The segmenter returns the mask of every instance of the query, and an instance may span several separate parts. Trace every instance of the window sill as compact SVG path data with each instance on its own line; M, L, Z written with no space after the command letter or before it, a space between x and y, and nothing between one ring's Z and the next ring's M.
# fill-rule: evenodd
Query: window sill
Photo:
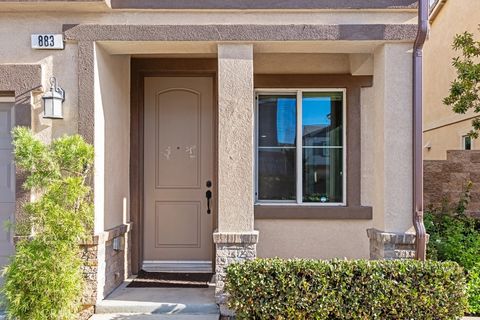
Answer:
M255 219L313 219L336 220L371 220L373 216L372 207L356 206L317 206L295 205L267 205L263 204L261 205L255 205L254 209Z

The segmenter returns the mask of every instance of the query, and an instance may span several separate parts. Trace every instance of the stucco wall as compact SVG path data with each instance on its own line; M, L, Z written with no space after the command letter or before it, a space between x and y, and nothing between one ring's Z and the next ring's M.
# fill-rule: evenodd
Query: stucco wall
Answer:
M114 12L107 12L103 10L95 11L99 8L76 8L76 12L67 12L65 8L55 5L49 7L44 4L34 11L18 12L3 12L0 21L0 41L4 44L0 58L0 63L42 63L44 76L44 87L48 88L48 78L52 75L56 76L60 85L66 90L65 113L65 121L45 122L40 129L49 138L77 132L77 112L76 108L77 94L77 44L70 42L66 44L65 50L32 50L30 46L30 35L36 33L62 33L62 24L212 24L259 24L276 24L280 22L286 24L353 24L357 23L374 24L390 23L407 24L415 23L415 11L384 11L380 12L359 10L343 11L333 14L327 12L315 11L243 12L223 12L219 11L203 12L194 11L172 12L161 12L161 20L158 13L150 12L133 12L118 10ZM18 10L13 3L11 10Z
M447 156L447 151L452 150L462 150L463 146L462 137L472 130L472 119L462 121L452 123L448 125L436 128L436 129L424 132L424 146L429 146L424 148L424 156L425 160L446 160ZM480 142L477 138L472 141L472 150L480 150Z
M375 209L374 216L375 227L380 230L391 232L406 232L412 229L412 162L412 44L386 44L376 49L374 55L374 120L374 135L375 147L371 151L374 156L373 162L375 171L373 204Z
M369 258L369 242L366 230L373 227L390 232L404 232L412 230L411 217L411 185L412 181L411 166L411 79L412 44L404 44L388 44L377 48L374 58L375 64L373 68L374 84L373 88L363 88L361 92L361 120L362 132L361 143L362 147L361 160L362 184L361 205L373 205L373 220L255 220L255 228L261 232L257 249L259 257L310 258ZM346 65L336 62L337 70L342 70Z
M341 74L364 75L373 75L373 55L369 54L341 53L318 53L314 52L308 53L298 53L292 52L290 53L260 53L254 54L254 70L256 74L287 74L291 73L296 74Z
M375 155L375 132L376 128L374 98L374 87L370 88L363 88L361 91L361 206L372 206L374 220L377 216L377 210L373 206L375 195L375 175L377 172L374 165Z
M125 10L105 11L84 10L73 12L68 12L64 10L60 15L56 9L35 10L35 12L2 12L2 19L19 21L23 17L25 22L43 19L47 24L63 19L67 23L86 23L93 24L97 23L108 24L134 24L145 25L149 24L176 25L205 24L220 24L224 25L235 24L310 24L382 24L386 23L395 24L416 24L416 10L403 11L399 10L386 11L366 10L343 10L333 13L322 10L306 10L244 11L221 10L201 11L196 10L168 11L138 11L134 12ZM161 14L161 20L158 19Z
M218 232L247 232L253 230L253 196L254 192L253 173L253 152L254 144L253 132L254 116L253 107L254 103L253 92L254 88L253 77L253 45L236 44L223 44L218 47L219 52L218 63L218 189Z
M31 50L30 45L30 35L34 33L43 32L61 33L62 25L53 19L43 18L41 14L33 15L10 15L3 13L0 22L0 40L2 44L0 59L0 64L8 64L21 63L42 65L42 80L44 89L50 88L49 79L52 75L57 78L58 84L66 91L66 99L64 105L64 120L49 120L41 118L41 100L39 95L34 101L35 110L32 114L33 129L42 139L47 141L60 136L77 132L77 113L76 102L78 98L77 75L77 48L76 44L68 44L64 50Z
M98 44L95 48L95 134L94 142L95 148L95 163L96 167L95 174L95 231L99 232L113 228L129 221L128 210L129 187L130 127L130 56L115 56L109 55Z
M448 96L451 82L455 79L456 74L452 64L452 58L459 56L461 52L455 52L451 47L455 35L467 31L475 34L478 40L480 36L478 13L480 9L480 0L448 0L432 22L429 36L424 48L424 74L425 78L424 89L424 144L430 143L431 149L424 149L424 159L429 160L446 160L446 150L461 150L461 136L471 128L471 119L464 120L473 116L472 112L466 115L458 115L442 103L443 98ZM480 145L474 143L474 149L480 149Z
M255 220L255 229L259 231L259 242L257 246L257 255L264 258L269 257L296 258L308 258L323 259L342 258L357 259L369 257L369 243L366 230L372 226L372 221L336 220Z
M346 74L350 73L350 69L349 54L297 54L293 53L287 54L263 53L265 54L256 54L254 57L254 67L255 73L264 74L301 73L299 74L318 73L333 74L335 73Z

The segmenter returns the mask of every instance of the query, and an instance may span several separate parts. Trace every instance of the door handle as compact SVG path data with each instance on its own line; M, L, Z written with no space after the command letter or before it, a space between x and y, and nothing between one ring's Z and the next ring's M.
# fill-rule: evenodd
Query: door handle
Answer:
M207 214L210 214L211 213L210 202L210 201L212 197L212 191L208 190L207 192L206 190L207 206Z

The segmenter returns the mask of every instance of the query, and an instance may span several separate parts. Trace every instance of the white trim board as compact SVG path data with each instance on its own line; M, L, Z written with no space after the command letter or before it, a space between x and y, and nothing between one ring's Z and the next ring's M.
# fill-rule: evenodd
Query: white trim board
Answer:
M211 261L169 261L165 260L159 261L155 261L145 260L142 264L142 270L149 272L182 272L211 273L213 272L212 263Z

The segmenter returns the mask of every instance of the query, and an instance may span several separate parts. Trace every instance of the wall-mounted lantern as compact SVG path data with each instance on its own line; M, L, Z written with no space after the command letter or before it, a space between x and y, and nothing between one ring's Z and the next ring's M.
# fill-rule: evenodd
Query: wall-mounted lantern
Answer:
M65 93L63 89L57 85L57 81L55 77L51 77L50 82L51 86L50 91L46 92L42 97L44 104L44 113L43 117L53 119L63 119L63 103L65 99Z

